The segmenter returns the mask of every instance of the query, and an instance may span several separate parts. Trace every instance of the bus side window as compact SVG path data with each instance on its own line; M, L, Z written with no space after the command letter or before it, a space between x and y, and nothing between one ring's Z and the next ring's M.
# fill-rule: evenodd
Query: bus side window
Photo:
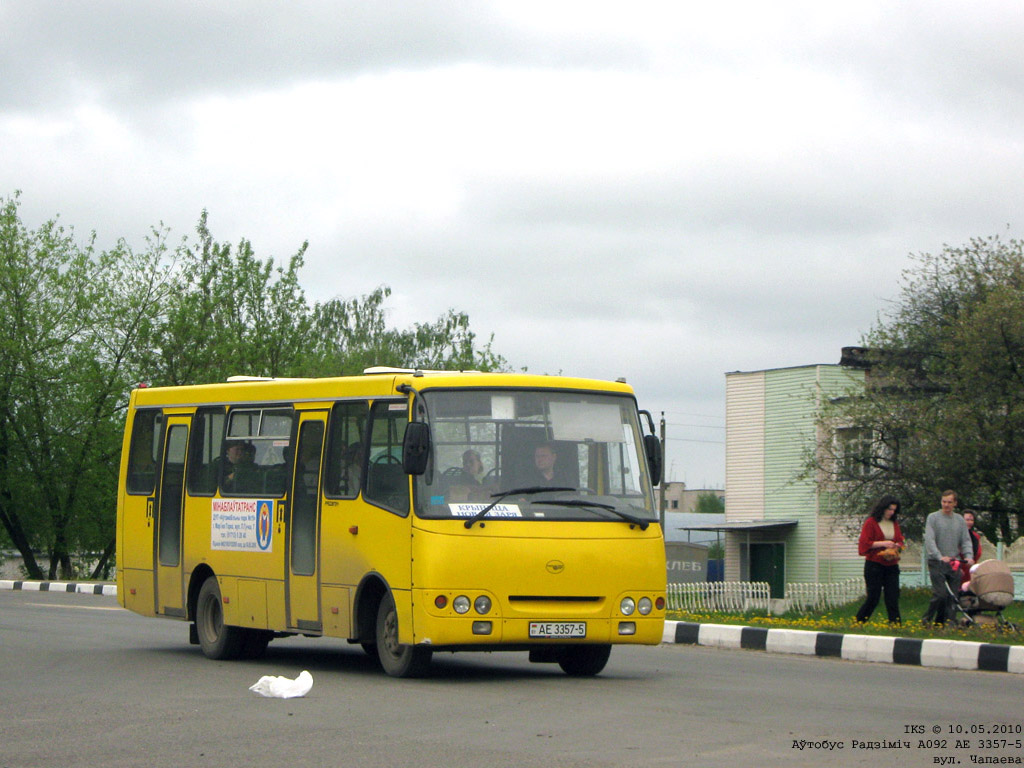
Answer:
M288 407L267 408L244 406L239 408L232 408L228 414L227 430L219 444L219 454L215 461L216 471L213 476L218 480L221 495L262 495L283 496L286 490L291 454L290 443L294 412Z
M366 481L364 496L368 501L403 515L409 511L409 479L403 469L401 456L405 427L408 422L406 401L376 401L371 408L371 422Z
M225 421L224 407L201 408L193 420L193 426L190 442L190 456L187 487L191 495L212 495L216 492L218 466Z
M161 410L151 409L136 411L133 424L126 483L126 489L129 494L151 495L154 491L158 464L163 436L163 415Z
M363 473L365 453L363 447L365 440L364 432L367 420L368 406L364 401L346 401L337 403L332 410L330 421L330 432L325 477L325 493L328 497L341 498L354 498L359 494Z

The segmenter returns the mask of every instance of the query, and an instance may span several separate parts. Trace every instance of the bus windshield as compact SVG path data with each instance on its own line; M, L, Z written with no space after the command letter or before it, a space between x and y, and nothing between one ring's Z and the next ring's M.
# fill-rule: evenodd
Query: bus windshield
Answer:
M462 518L509 519L595 521L642 521L644 525L658 517L652 495L635 401L630 396L601 393L547 390L459 390L429 390L422 393L431 429L432 458L426 473L416 478L415 513L424 518Z

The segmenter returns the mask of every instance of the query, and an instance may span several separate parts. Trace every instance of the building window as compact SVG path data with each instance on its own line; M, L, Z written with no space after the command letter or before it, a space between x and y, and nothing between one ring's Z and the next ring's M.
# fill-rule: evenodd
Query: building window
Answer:
M840 479L847 480L854 480L868 476L871 472L873 464L873 451L874 443L872 431L866 428L851 427L836 429L836 445L837 469Z

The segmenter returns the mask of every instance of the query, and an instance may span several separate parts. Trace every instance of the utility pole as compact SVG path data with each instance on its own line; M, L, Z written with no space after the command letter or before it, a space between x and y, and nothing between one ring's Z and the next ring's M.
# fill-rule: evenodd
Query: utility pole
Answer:
M665 533L665 517L666 513L665 492L665 487L667 480L667 475L665 471L667 458L666 451L666 424L664 411L662 410L660 424L660 438L662 450L662 474L659 492L659 515L663 536Z

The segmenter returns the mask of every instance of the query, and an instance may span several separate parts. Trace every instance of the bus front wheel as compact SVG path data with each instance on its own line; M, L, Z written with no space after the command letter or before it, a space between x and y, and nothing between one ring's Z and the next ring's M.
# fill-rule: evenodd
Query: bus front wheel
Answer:
M567 675L578 677L595 676L603 670L609 659L612 645L580 645L565 647L558 656L558 664Z
M196 610L196 628L200 646L204 655L209 658L221 660L238 658L243 650L245 635L241 628L224 625L223 607L218 583L215 576L209 576L203 584L198 595Z
M421 646L399 644L398 616L393 597L390 592L383 596L378 609L375 634L377 654L384 671L389 675L395 677L415 677L422 676L430 665L432 650Z

